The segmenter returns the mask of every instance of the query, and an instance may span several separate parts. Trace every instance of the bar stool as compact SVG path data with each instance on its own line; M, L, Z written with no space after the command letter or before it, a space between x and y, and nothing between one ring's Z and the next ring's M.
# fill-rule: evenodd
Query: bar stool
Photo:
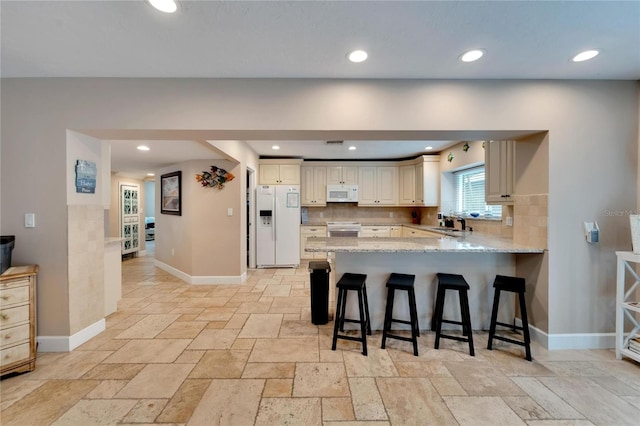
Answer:
M468 296L467 292L470 287L462 275L442 273L437 273L438 284L434 316L436 336L434 348L439 349L440 338L444 338L464 342L468 342L469 348L470 356L475 356L474 349L469 307ZM461 311L461 321L447 320L443 318L443 314L446 290L451 290L458 291ZM442 323L455 324L462 326L464 337L442 334Z
M338 292L336 312L332 345L332 350L336 350L337 340L338 338L347 340L358 341L362 343L362 354L367 356L367 350L366 335L371 333L370 319L366 286L367 274L344 273L336 285ZM345 313L348 291L356 291L358 296L359 319L353 319L345 318ZM360 323L361 333L360 337L339 334L338 331L344 332L344 322Z
M504 341L525 347L525 356L527 361L531 361L530 338L525 300L525 279L521 278L498 275L495 278L493 286L495 290L491 319L487 349L492 350L493 339ZM517 326L515 324L508 324L497 321L497 317L500 294L501 291L513 292L518 294L519 303L522 322L522 326ZM497 325L510 328L515 331L518 330L523 330L523 341L513 339L503 336L495 335Z
M383 332L381 348L385 349L386 338L390 338L412 342L414 355L418 357L418 347L417 338L419 335L419 329L417 313L416 302L414 287L415 275L394 273L391 273L386 285L387 289L387 296ZM402 290L407 291L408 297L410 316L410 321L393 318L393 310L395 290ZM411 338L398 335L391 334L391 322L407 324L411 326Z

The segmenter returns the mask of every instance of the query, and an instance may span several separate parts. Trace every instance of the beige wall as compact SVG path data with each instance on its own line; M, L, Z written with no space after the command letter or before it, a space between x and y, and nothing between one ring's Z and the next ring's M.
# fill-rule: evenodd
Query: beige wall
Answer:
M549 131L549 333L597 333L614 331L615 250L630 249L628 218L606 217L606 210L634 209L637 205L638 125L638 82L599 81L488 81L348 80L63 79L2 79L1 172L2 234L16 234L15 262L41 264L39 279L39 332L46 335L66 332L60 325L69 321L69 313L51 305L52 295L69 291L67 250L60 250L67 238L65 135L67 128L105 139L109 130L119 130L119 135L145 137L153 134L193 139L196 133L206 139L324 138L366 129L373 135L402 137L405 131L417 137L469 139L470 133L479 132L473 139L499 139L512 130ZM594 246L586 245L581 227L583 220L600 222L601 243ZM43 176L47 177L26 191L14 182L19 176ZM36 229L25 229L22 225L25 211L34 212L41 218Z

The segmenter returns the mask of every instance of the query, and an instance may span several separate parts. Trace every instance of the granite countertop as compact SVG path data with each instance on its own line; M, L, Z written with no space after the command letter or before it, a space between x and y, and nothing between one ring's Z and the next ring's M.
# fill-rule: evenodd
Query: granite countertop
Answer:
M349 252L353 253L368 252L384 252L388 253L417 252L482 252L505 253L543 253L545 248L530 247L518 244L509 239L470 233L466 232L464 236L454 237L444 235L440 238L435 237L401 238L380 238L370 237L350 238L346 237L316 238L307 240L305 251L310 252Z

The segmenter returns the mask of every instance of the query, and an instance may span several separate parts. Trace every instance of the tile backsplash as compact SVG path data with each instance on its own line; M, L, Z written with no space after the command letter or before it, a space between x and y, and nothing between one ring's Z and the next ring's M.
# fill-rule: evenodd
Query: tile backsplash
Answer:
M533 246L547 248L548 216L548 194L533 194L529 195L515 195L514 202L514 229L513 240L517 243Z
M412 212L416 212L416 219L422 224L430 224L437 223L437 207L359 207L354 203L336 203L321 207L311 207L307 208L308 222L316 224L331 221L355 221L365 224L369 223L374 224L408 224L413 222Z

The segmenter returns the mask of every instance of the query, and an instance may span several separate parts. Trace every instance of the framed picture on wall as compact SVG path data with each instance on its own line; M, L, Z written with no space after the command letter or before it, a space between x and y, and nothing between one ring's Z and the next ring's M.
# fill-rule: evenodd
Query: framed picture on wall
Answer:
M161 175L160 183L161 183L161 214L181 215L181 171L180 171L170 173Z

